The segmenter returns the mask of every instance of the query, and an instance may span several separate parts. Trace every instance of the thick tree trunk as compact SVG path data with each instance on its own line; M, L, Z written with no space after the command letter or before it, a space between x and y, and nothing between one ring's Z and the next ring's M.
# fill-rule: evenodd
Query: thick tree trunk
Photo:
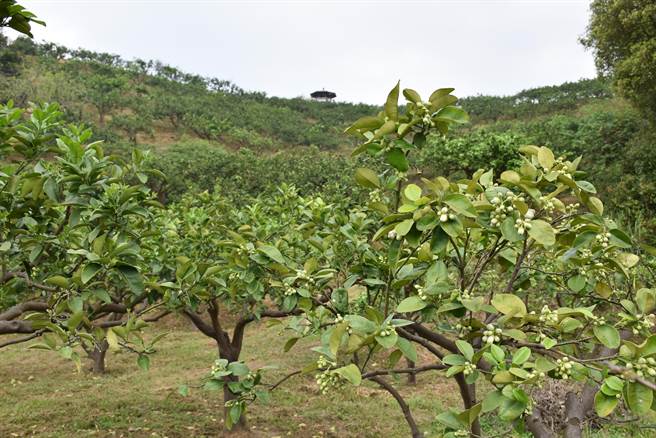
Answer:
M104 340L99 344L94 346L93 350L89 349L87 350L87 354L92 363L91 369L92 373L98 375L106 373L105 360L106 354L109 346L106 340Z
M535 407L532 414L526 417L526 424L527 428L532 434L536 438L555 438L555 435L551 429L547 426L543 420L539 409Z

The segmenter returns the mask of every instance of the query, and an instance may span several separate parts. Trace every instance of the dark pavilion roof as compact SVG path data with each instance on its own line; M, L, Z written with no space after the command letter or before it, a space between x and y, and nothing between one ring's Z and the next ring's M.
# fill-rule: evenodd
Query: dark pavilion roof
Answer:
M328 91L322 90L320 91L316 91L310 94L311 97L317 99L315 98L319 98L332 99L336 97L336 93Z

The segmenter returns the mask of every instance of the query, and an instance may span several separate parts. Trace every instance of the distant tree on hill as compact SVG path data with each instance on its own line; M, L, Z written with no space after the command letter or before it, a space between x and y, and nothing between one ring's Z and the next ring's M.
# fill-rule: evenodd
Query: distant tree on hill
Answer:
M594 0L591 5L591 19L585 36L581 41L583 45L593 50L599 73L612 78L617 89L622 95L630 100L639 108L651 116L656 116L656 3L652 0Z

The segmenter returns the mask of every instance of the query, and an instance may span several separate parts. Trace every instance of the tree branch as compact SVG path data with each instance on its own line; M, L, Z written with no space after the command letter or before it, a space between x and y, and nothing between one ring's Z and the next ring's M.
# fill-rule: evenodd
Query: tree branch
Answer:
M408 424L411 430L412 438L423 438L423 434L420 432L415 420L414 419L408 405L398 391L381 377L372 377L368 380L371 380L375 382L393 396L399 405Z

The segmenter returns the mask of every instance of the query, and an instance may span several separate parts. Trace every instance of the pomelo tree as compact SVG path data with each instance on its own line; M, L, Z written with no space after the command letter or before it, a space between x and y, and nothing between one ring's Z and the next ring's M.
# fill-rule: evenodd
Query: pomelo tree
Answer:
M203 385L205 389L223 391L225 410L225 426L232 430L242 430L245 425L245 411L248 405L257 398L267 397L260 370L251 370L240 358L248 326L257 320L289 318L313 307L308 287L323 287L332 277L332 269L321 269L318 259L308 260L305 256L312 243L306 240L312 233L307 220L329 218L331 207L318 198L303 199L291 186L282 186L278 195L260 198L248 205L239 207L216 191L212 194L205 192L184 197L179 203L171 205L158 219L161 232L160 275L172 279L161 284L164 300L168 308L180 312L204 335L214 340L217 348L217 359ZM189 387L183 386L181 392L185 395ZM296 285L296 280L305 286Z
M0 152L4 163L0 171L0 309L0 335L27 335L2 342L0 346L7 346L42 336L43 342L35 346L57 351L63 356L81 362L74 347L82 346L93 361L93 371L103 372L105 351L110 344L139 353L141 365L145 367L153 347L136 337L149 312L157 307L157 278L150 275L145 248L154 232L152 219L159 206L145 184L149 172L143 168L145 156L136 150L130 161L106 156L99 142L90 142L91 131L82 127L64 124L57 105L33 106L27 109L14 108L11 103L0 107Z
M304 372L315 372L323 393L346 383L358 385L365 379L376 382L396 399L415 438L423 435L405 399L387 377L436 371L456 381L464 406L437 415L447 437L482 436L480 415L493 413L519 430L528 429L536 436L552 436L530 394L548 380L573 380L586 386L581 393L574 389L567 395L567 436L580 436L584 413L592 405L599 416L608 416L620 403L639 415L651 411L656 370L656 338L652 333L656 293L633 274L640 257L631 252L631 239L603 214L603 206L576 159L557 158L547 147L527 146L521 149L521 167L502 171L480 170L464 180L450 181L442 177L426 180L410 169L411 156L425 144L427 136L443 136L452 125L468 121L450 88L437 90L425 101L413 89L402 90L408 104L399 109L399 85L390 92L382 113L356 121L347 131L363 140L353 154L367 153L387 164L382 173L360 167L355 180L371 190L370 202L359 211L375 224L375 231L340 233L352 250L342 263L332 283L309 288L312 308L304 313L309 328L302 335L318 335L321 340L316 363L309 365ZM396 364L403 357L416 364L418 348L433 356L430 363L404 367ZM477 390L484 380L493 388L485 394Z

